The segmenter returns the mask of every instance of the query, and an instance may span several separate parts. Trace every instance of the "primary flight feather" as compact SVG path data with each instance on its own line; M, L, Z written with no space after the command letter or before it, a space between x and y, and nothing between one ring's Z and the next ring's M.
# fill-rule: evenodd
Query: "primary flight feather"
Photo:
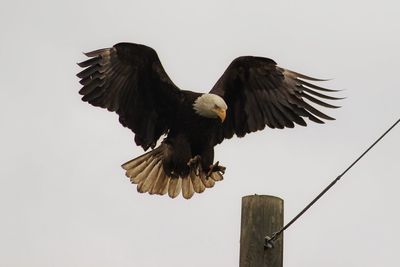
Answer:
M116 112L122 125L132 130L135 135L135 143L146 151L151 147L150 151L122 165L132 183L137 184L138 192L163 195L168 194L173 199L181 193L188 200L195 193L201 193L207 188L213 187L216 182L222 180L225 169L218 161L214 164L214 146L235 135L239 137L263 129L267 126L271 128L293 128L295 124L306 126L305 118L318 123L334 119L320 111L312 105L333 108L338 108L321 99L334 100L341 99L324 94L337 91L315 86L309 81L323 81L276 66L273 60L261 57L246 56L235 58L208 94L204 94L180 89L172 82L163 68L155 50L144 45L129 43L119 43L110 48L100 49L86 54L90 59L77 64L85 70L77 74L83 86L79 92L83 96L82 100L96 106ZM166 138L156 147L157 140L165 134Z

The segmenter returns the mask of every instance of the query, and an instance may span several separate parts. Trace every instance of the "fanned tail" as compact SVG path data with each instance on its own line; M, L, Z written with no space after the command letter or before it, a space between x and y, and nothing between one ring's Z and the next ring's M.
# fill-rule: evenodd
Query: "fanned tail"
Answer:
M216 182L223 180L223 176L221 172L217 171L213 172L207 177L207 173L201 170L192 169L188 175L184 177L171 177L164 172L162 161L163 157L164 145L160 145L159 147L123 164L122 167L126 171L126 175L133 184L137 184L137 191L141 193L145 193L161 195L168 193L169 197L176 198L182 191L182 195L185 199L189 199L196 193L200 193L204 192L206 188L212 188Z

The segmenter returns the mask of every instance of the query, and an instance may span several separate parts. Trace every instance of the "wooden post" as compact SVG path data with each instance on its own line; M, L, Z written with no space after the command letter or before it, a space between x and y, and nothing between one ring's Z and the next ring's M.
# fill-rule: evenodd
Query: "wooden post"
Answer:
M277 197L262 195L251 195L242 198L241 232L240 241L240 267L283 267L283 236L274 242L274 248L265 249L264 245L265 236L271 236L283 226L283 200Z

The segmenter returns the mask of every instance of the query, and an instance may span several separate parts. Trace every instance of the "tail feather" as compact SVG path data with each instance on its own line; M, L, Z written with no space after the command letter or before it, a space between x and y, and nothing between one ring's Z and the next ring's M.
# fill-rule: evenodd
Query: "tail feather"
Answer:
M153 194L164 195L167 193L169 181L170 179L165 173L161 167L161 173L158 179L150 193Z
M160 186L157 185L165 179L165 176L162 174L164 173L162 168L162 163L161 161L161 165L158 169L157 175L149 191L148 190L149 194L155 194L159 191L156 189Z
M191 170L188 176L184 177L172 177L166 174L163 167L163 156L164 146L160 145L159 147L123 164L122 167L126 172L126 176L130 178L130 180L133 184L137 184L137 191L141 193L164 195L168 193L169 197L176 198L182 191L182 195L185 199L189 199L196 193L200 193L204 192L206 188L210 188L214 186L215 182L223 180L223 175L218 171L214 172L208 177L204 171L198 170Z
M182 187L182 181L181 177L176 178L172 179L169 181L168 194L171 198L175 198L176 197L180 194Z
M189 199L193 196L194 192L194 189L191 180L189 176L185 176L187 177L182 178L182 194L185 199Z
M215 185L215 181L210 177L206 177L206 175L202 172L200 172L200 178L202 182L206 188L211 188Z
M223 179L223 175L219 172L214 172L211 174L211 178L215 181L222 181Z
M153 156L157 155L161 153L160 149L155 149L153 150L148 152L138 157L127 162L122 165L122 168L126 170L130 169L135 168L147 160L152 156Z
M126 174L127 177L134 178L138 176L139 174L143 172L148 165L149 162L156 153L152 151L149 152L144 154L134 159L123 164L121 167L127 171ZM138 182L133 182L136 183Z
M133 177L131 177L131 179L134 183L139 185L145 181L147 179L148 179L150 173L153 169L157 162L157 158L153 157L146 161L147 166L144 169L144 170L140 172L137 176Z
M142 172L143 172L147 165L147 160L146 160L142 162L138 165L138 166L127 169L126 175L132 178L137 176Z
M200 193L204 192L205 188L206 188L202 182L199 176L195 174L195 172L193 169L190 173L190 177L193 185L194 190L196 193Z
M138 192L143 193L148 192L157 180L158 176L159 168L160 170L162 164L161 160L155 160L153 161L157 161L147 176L146 179L142 180L142 182L138 184L137 188Z
M172 178L170 176L166 175L165 174L165 178L162 184L159 189L159 194L162 195L163 195L167 194L168 190L169 184Z

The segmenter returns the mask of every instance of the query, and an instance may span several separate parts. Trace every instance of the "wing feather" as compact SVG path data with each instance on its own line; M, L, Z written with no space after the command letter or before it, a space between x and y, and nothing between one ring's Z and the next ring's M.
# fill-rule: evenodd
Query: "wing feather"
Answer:
M332 105L315 98L308 94L303 92L302 96L307 99L318 105L330 108L339 108L339 106Z
M320 111L317 107L332 108L339 108L320 99L333 100L343 99L324 94L338 92L338 90L329 89L312 84L308 81L320 82L325 80L318 79L285 69L278 67L274 61L267 58L246 56L235 59L230 65L211 90L210 93L216 94L224 98L228 106L227 115L226 119L221 129L222 133L216 133L216 143L222 142L223 138L230 138L235 134L240 137L244 136L245 134L263 129L266 125L271 128L292 128L297 124L303 126L307 125L303 118L305 117L314 122L319 123L324 123L324 120L333 120L333 118Z
M79 92L82 96L82 100L96 106L117 112L120 121L124 126L130 128L135 134L135 142L146 150L150 147L154 146L156 142L163 133L167 132L174 117L174 108L178 105L181 92L172 82L163 68L156 52L151 48L143 45L130 43L119 43L110 48L100 49L84 54L90 58L77 64L84 69L77 74L82 86Z

